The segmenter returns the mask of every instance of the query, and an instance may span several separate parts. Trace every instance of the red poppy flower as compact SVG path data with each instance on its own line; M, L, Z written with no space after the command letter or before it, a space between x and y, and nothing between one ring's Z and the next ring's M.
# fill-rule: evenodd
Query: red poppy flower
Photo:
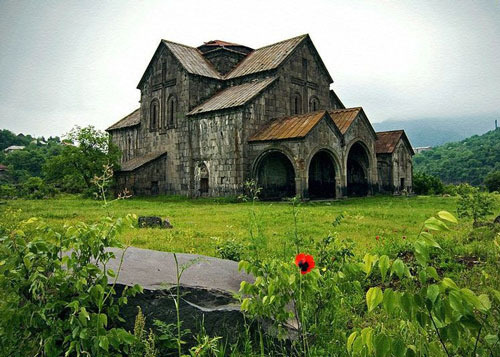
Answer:
M379 236L376 236L376 237L377 242L380 238Z
M303 254L305 253L301 253L296 256L295 260L295 264L300 268L301 274L305 274L309 272L315 267L315 263L313 258L311 255Z

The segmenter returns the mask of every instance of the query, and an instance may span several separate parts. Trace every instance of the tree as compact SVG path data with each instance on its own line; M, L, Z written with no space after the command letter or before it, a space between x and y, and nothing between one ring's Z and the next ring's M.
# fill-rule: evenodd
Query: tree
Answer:
M80 192L83 190L90 190L93 186L92 181L94 177L101 174L105 165L113 165L116 169L120 154L118 148L110 143L108 134L99 130L92 126L88 126L83 128L76 126L65 137L65 145L58 155L49 158L43 168L44 175L47 181L53 183L67 191Z
M421 172L415 172L413 176L413 189L415 193L420 195L435 194L442 194L444 190L444 186L440 179L431 175Z
M493 213L492 208L493 210L494 203L492 195L484 192L480 192L478 188L467 185L460 185L466 187L465 191L459 187L458 192L460 196L457 205L457 210L459 217L472 218L473 220L473 225L476 226L480 220L484 219L489 214Z
M484 183L490 192L496 191L500 191L500 170L496 170L498 171L491 171L485 178Z

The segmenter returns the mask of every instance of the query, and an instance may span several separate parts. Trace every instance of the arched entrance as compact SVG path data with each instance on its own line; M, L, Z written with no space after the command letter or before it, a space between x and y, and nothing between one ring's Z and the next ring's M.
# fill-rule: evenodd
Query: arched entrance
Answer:
M308 189L310 199L327 198L335 198L336 194L335 169L335 165L331 155L324 151L320 151L314 155L310 162L308 176Z
M280 152L276 151L272 151L267 154L259 161L256 172L258 186L262 189L260 193L261 199L280 199L286 197L292 197L296 195L295 186L295 174L293 166L287 156Z
M207 195L209 192L209 174L207 166L203 163L199 166L200 177L199 188L200 195Z
M350 149L347 160L347 196L366 196L369 191L368 173L369 171L369 160L368 155L364 146L357 142Z

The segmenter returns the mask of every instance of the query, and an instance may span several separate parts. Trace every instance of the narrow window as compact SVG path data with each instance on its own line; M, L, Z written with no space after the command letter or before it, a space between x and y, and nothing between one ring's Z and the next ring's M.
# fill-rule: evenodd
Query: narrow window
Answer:
M316 97L312 97L314 98L311 98L309 108L310 106L310 111L315 111L319 110L319 101Z
M156 130L158 125L158 102L157 100L153 100L151 104L150 121L150 129L152 130Z
M169 128L173 128L175 126L176 104L176 100L174 96L172 96L169 98L168 105L168 122L167 124Z
M168 62L164 61L162 63L162 81L165 82L167 77L167 63Z
M297 115L295 114L301 114L302 111L301 100L300 94L296 93L295 93L293 97L291 105L292 105L291 114Z

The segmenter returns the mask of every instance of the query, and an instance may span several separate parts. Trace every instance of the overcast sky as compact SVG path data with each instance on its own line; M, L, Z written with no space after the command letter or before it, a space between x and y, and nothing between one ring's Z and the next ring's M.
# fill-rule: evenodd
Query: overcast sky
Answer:
M500 114L500 1L445 0L435 1L397 1L315 0L183 1L14 1L0 0L0 128L38 135L61 135L77 124L83 126L91 124L103 130L138 106L139 92L136 87L161 38L194 46L216 39L239 43L256 48L308 32L334 80L333 87L346 106L363 106L371 121L433 117L475 116Z

